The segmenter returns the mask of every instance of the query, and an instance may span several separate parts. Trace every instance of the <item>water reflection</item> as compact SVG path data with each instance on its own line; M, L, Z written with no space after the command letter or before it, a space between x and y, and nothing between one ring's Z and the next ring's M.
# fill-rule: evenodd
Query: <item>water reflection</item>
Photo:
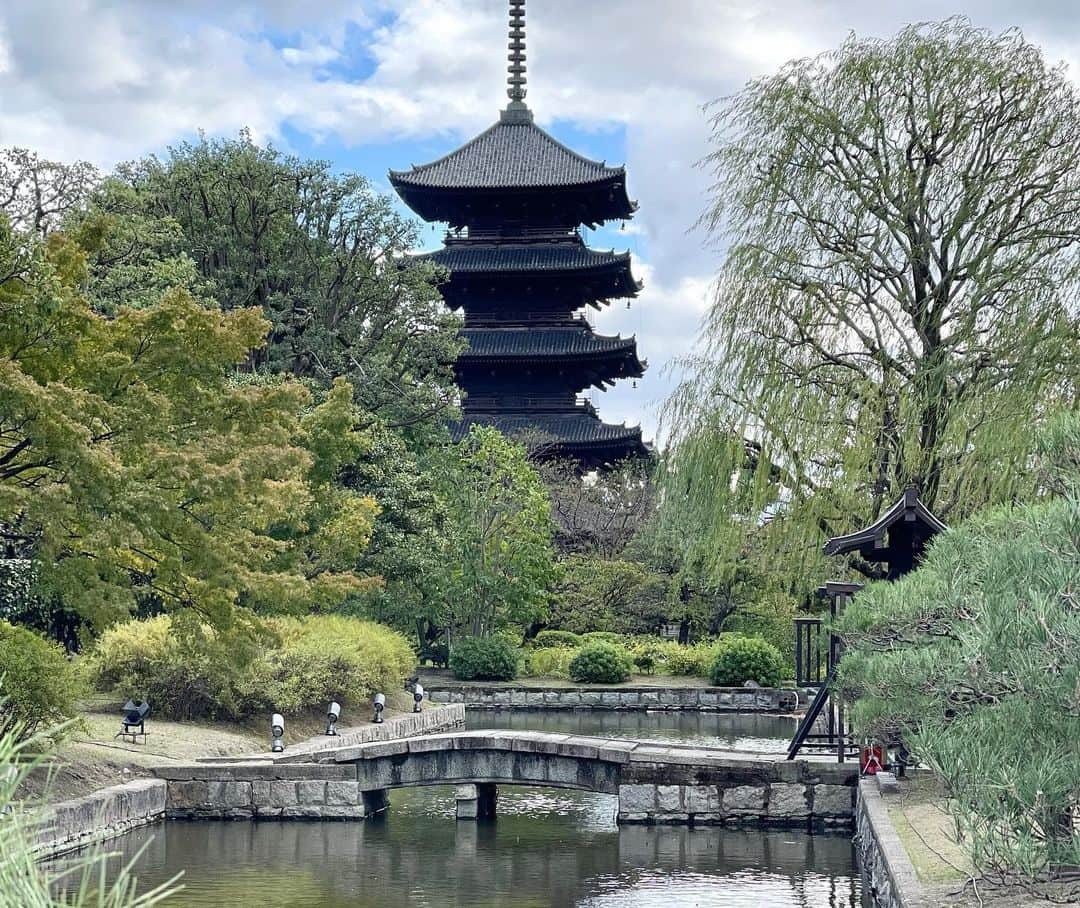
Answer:
M492 822L455 822L452 788L392 791L390 812L382 820L362 822L174 822L128 834L116 843L129 856L151 840L140 862L140 880L151 885L186 867L186 890L169 904L180 906L262 905L295 908L336 908L340 906L500 906L595 906L601 908L636 906L728 906L732 908L854 908L862 903L851 843L845 836L811 836L803 833L660 827L615 827L615 798L582 792L500 787L499 818Z
M466 725L472 729L496 729L529 730L620 738L638 738L721 748L772 753L784 753L796 729L797 720L789 716L739 713L705 713L685 711L619 711L545 709L541 710L467 710Z

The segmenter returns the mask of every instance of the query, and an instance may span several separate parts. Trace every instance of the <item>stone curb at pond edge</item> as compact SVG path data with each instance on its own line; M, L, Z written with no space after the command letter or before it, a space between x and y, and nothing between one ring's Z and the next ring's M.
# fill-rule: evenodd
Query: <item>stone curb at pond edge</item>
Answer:
M167 783L160 779L139 779L102 789L83 797L50 805L42 810L40 823L35 834L35 842L39 858L55 857L64 853L111 838L164 817L166 806Z
M227 757L212 757L200 758L198 762L216 763L245 762L260 760L289 763L296 762L308 762L317 758L318 752L343 747L393 740L446 731L464 726L465 718L465 705L452 704L424 710L420 713L408 713L392 717L379 724L370 723L353 728L345 728L336 736L319 736L300 743L287 746L283 754L271 754L268 749L257 753Z
M881 795L875 778L865 778L859 781L856 811L856 843L862 875L877 908L934 908L935 902L919 880L905 848L888 815L886 796Z
M746 712L783 713L795 711L799 705L798 692L792 689L693 687L679 688L637 687L602 688L588 687L517 687L497 685L456 684L429 682L426 688L429 699L436 703L462 704L472 709L574 709L581 708L611 710L689 710L707 712Z

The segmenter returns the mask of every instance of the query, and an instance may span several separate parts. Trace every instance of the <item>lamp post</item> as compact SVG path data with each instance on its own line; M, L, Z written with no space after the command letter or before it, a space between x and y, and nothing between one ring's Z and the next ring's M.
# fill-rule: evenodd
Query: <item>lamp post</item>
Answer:
M284 748L283 738L285 727L285 723L282 714L275 713L272 717L271 722L271 733L272 737L271 752L276 753L283 752Z
M337 736L338 732L336 727L340 714L340 705L335 701L329 704L327 715L327 725L325 735L330 736Z

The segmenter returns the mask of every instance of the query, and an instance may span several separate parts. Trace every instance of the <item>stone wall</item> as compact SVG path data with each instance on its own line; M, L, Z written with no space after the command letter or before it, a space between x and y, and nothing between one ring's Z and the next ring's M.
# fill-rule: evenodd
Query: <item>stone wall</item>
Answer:
M288 818L359 819L378 809L371 797L365 798L357 780L355 767L308 763L295 764L259 761L249 763L209 764L162 767L155 771L168 782L165 812L167 818L201 819Z
M576 687L533 687L523 688L500 685L453 685L427 686L427 693L432 702L462 704L471 709L523 708L528 709L572 709L579 708L625 710L690 710L720 712L790 712L798 708L798 691L769 688L754 689L705 687L701 688L622 687L615 689Z
M675 760L658 760L654 763L632 762L623 768L619 792L619 823L738 825L799 828L850 828L853 824L859 768L854 764L778 760L732 760L699 766Z
M139 779L127 783L99 790L87 796L51 805L45 812L36 835L36 841L41 857L51 857L109 838L150 823L164 816L166 807L166 783L159 779Z
M871 895L875 908L931 908L935 903L919 881L904 847L889 818L885 801L879 790L876 779L867 778L860 781L856 811L856 842L864 887Z

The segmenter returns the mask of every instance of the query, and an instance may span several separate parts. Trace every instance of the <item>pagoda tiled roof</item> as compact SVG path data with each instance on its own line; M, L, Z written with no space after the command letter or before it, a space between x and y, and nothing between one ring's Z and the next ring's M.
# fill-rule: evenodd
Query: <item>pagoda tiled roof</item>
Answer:
M573 327L467 328L460 333L469 341L469 347L460 355L459 360L478 359L523 359L574 358L590 359L621 353L633 358L633 374L640 377L645 366L637 360L635 339L595 334L587 324Z
M579 242L555 242L551 243L454 243L434 252L419 257L445 267L453 273L491 274L505 272L552 272L563 271L578 272L600 270L626 270L633 286L640 289L640 285L630 275L630 253L594 250Z
M451 424L451 436L455 442L467 435L472 424L493 425L506 435L526 435L527 439L542 444L578 447L624 445L636 452L645 452L649 447L642 441L640 427L608 424L588 412L574 413L496 414L468 414L459 422Z
M611 167L578 154L561 143L533 123L531 117L509 117L504 115L499 121L454 151L430 163L413 166L409 171L390 171L390 179L395 186L408 185L436 189L525 189L582 186L610 181L625 182L624 167Z

